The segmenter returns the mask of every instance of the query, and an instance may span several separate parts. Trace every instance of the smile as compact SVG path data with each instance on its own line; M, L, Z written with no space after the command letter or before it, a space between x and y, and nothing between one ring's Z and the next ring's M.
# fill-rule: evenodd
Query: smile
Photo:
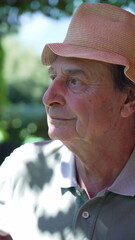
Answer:
M54 120L63 121L69 121L74 119L63 118L57 117L56 117L49 117L50 120Z
M54 121L70 121L76 119L74 118L64 118L57 116L48 116L49 118L49 120Z

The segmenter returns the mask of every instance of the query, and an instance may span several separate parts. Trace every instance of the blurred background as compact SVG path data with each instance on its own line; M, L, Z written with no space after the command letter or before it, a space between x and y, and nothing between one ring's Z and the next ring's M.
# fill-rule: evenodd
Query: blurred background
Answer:
M110 0L106 1L102 0L89 1L73 0L11 0L0 0L0 164L3 162L4 158L10 154L13 150L15 148L26 142L40 141L43 140L48 139L46 119L45 111L42 102L42 96L49 84L50 80L47 74L47 67L42 66L40 58L43 47L48 42L59 42L63 41L65 35L73 13L80 3L85 2L98 3L96 2L112 4L128 10L133 13L135 13L135 4L134 0Z

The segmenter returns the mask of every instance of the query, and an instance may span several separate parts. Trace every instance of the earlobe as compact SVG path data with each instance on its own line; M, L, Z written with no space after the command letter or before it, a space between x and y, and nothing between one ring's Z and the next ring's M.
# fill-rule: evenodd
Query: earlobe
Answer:
M134 113L135 111L135 99L134 101L130 101L124 104L121 109L121 116L126 118L127 117L128 117Z

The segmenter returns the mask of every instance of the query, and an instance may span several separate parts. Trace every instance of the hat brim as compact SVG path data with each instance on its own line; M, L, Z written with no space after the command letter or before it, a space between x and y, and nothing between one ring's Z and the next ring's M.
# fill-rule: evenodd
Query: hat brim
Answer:
M125 70L124 71L128 78L133 81L135 82L135 73L130 71L131 62L129 62L127 58L121 55L102 48L102 50L84 46L70 44L64 43L53 43L45 45L45 46L42 53L42 63L45 65L50 65L55 61L57 56L67 57L80 58L86 59L93 60L101 61L113 64L116 64L125 66Z
M96 60L102 61L115 64L128 65L128 62L126 58L120 55L119 54L104 50L101 51L101 50L93 48L83 46L73 45L65 43L51 43L53 44L48 44L44 47L42 55L42 61L44 65L51 65L55 60L57 56L70 57L87 59Z

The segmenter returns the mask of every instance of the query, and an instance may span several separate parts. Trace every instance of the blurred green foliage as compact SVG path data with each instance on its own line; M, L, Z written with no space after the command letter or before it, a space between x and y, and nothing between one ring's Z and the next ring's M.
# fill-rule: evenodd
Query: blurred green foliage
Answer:
M131 0L107 0L109 1L101 0L75 0L73 1L65 0L5 0L0 0L0 164L8 154L16 147L27 141L33 141L42 140L48 138L47 131L47 126L45 112L42 102L42 96L50 81L47 74L47 67L42 66L40 58L34 50L34 49L23 47L19 42L16 34L19 28L20 20L20 16L24 13L32 14L36 12L40 12L53 18L58 19L65 15L72 15L76 7L83 2L97 2L113 4L121 7L130 6L134 11L135 3Z
M1 0L0 3L0 17L2 24L3 22L1 30L5 31L9 29L9 25L12 32L16 29L16 25L18 24L18 19L21 14L25 12L33 13L37 11L39 11L46 15L51 17L54 18L59 18L64 15L72 15L75 8L82 2L105 3L113 4L119 6L119 7L128 6L133 2L134 4L134 0Z
M5 103L6 99L6 90L4 85L3 72L3 67L4 57L4 53L1 43L1 38L0 40L0 70L1 68L0 73L0 106L1 106Z
M44 92L48 86L50 81L50 80L47 73L47 67L43 66L40 58L33 48L28 47L24 46L21 45L16 35L13 35L9 37L5 37L3 40L3 44L2 44L5 54L5 63L3 67L3 74L6 81L6 86L8 93L8 97L12 103L17 103L21 102L26 103L32 103L41 102L41 98Z
M2 47L4 54L3 70L2 73L5 80L7 101L6 104L1 104L0 119L0 147L1 157L0 161L2 161L6 155L7 155L16 147L27 141L34 141L46 139L48 138L47 131L47 126L44 105L43 107L42 100L42 96L44 92L47 88L50 82L47 72L47 67L44 67L41 63L40 56L36 53L34 49L21 45L18 39L16 34L8 35L10 36L5 36L2 41Z

